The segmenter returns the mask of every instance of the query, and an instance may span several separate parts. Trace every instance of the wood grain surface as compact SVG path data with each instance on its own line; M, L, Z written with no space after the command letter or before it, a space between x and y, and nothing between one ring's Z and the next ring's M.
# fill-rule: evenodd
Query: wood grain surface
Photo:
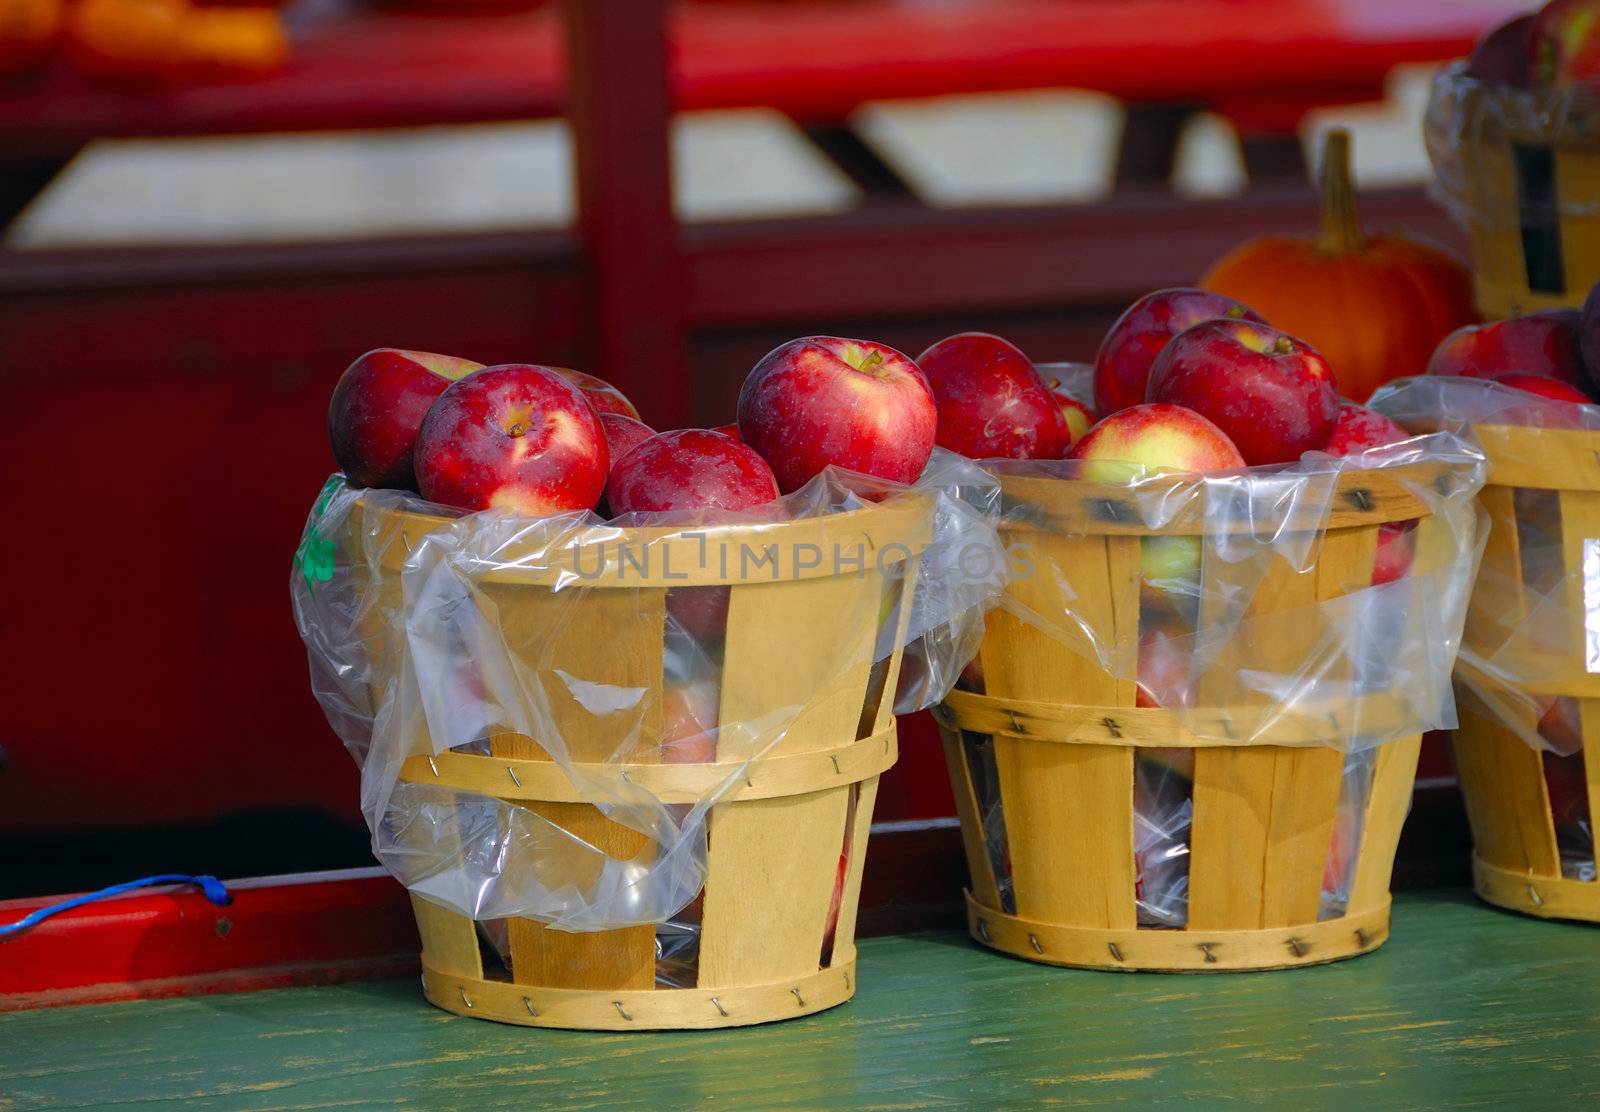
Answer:
M955 1107L1249 1105L1289 1108L1593 1107L1600 1096L1600 968L1594 927L1529 920L1476 904L1463 892L1406 895L1396 900L1393 940L1375 954L1318 968L1225 976L1121 975L1042 967L985 952L954 931L871 939L860 944L860 990L851 1004L802 1020L728 1032L607 1035L517 1029L451 1016L428 1006L411 980L37 1011L0 1016L0 1109L171 1105L198 1109L431 1108L509 1109L844 1108L942 1109Z

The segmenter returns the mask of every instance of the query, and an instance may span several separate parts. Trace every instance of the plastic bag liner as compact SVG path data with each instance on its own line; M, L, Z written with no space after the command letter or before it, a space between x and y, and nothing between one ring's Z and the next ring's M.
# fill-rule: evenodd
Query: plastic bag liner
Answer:
M1482 563L1456 674L1464 695L1531 746L1562 756L1574 755L1582 743L1577 707L1557 690L1600 669L1600 539L1588 540L1585 528L1598 523L1570 519L1563 512L1563 483L1580 490L1589 484L1562 462L1574 451L1587 461L1600 446L1600 406L1581 406L1547 399L1489 381L1448 377L1423 377L1391 383L1373 396L1372 405L1409 429L1442 429L1483 442L1491 463L1497 525L1514 523L1514 545L1508 535ZM1539 486L1522 486L1511 469L1538 474Z
M314 694L361 771L361 801L376 857L412 892L480 921L492 942L508 917L531 918L563 930L588 931L665 922L694 901L705 880L709 811L726 792L755 774L774 747L802 748L821 722L860 722L857 739L873 735L897 650L915 642L917 675L901 687L899 708L915 709L941 698L979 642L983 613L1003 588L1006 561L984 503L995 500L993 479L959 458L938 453L917 485L905 487L831 469L794 494L749 514L627 515L606 523L589 512L527 518L492 512L459 515L398 491L352 489L336 474L317 496L296 556L291 588L297 625L308 650ZM635 852L587 842L556 821L570 803L523 802L429 783L428 769L453 751L551 762L552 797L591 804L628 835ZM705 764L702 790L665 797L639 769L655 764ZM692 944L693 926L666 932L674 954Z
M1481 545L1475 497L1487 473L1482 454L1458 436L1439 432L1342 458L1314 453L1297 463L1198 476L1151 474L1123 483L1088 482L1078 461L991 461L983 465L1003 483L1002 535L1008 544L1014 583L1001 604L1005 611L1117 677L1137 683L1140 705L1165 708L1189 734L1229 744L1319 745L1354 751L1456 724L1450 679ZM1340 531L1380 522L1372 556L1333 553ZM1088 368L1065 368L1068 389L1080 388ZM1138 613L1137 636L1123 614Z
M1600 211L1600 200L1592 191L1559 190L1551 148L1577 148L1600 152L1600 100L1586 88L1519 88L1482 82L1468 75L1464 61L1443 69L1434 79L1424 118L1424 141L1434 170L1433 193L1461 223L1492 230L1516 232L1534 227L1554 228L1562 216L1588 216ZM1559 270L1559 258L1550 261Z

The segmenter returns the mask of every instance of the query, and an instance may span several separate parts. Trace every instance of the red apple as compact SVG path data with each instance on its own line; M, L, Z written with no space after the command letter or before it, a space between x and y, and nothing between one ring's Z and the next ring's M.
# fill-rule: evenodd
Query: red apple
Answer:
M1125 482L1153 471L1211 472L1244 467L1244 459L1224 432L1204 416L1178 405L1146 404L1119 411L1096 424L1073 448L1067 458L1087 461L1079 475L1088 480L1102 482Z
M656 435L656 431L638 419L615 413L604 412L597 414L606 438L612 471L618 462L633 448Z
M565 367L549 367L548 369L582 390L597 414L611 413L629 417L639 420L641 415L628 398L618 389L603 379Z
M683 430L656 434L631 450L613 466L607 493L610 505L615 513L697 510L746 510L771 502L779 493L772 471L757 453L736 439L708 430Z
M1187 406L1216 424L1234 442L1247 464L1251 466L1296 461L1305 452L1326 447L1339 417L1340 401L1332 372L1325 360L1310 345L1260 323L1243 320L1214 320L1193 326L1172 339L1152 366L1148 391L1149 401Z
M1332 455L1343 456L1361 452L1367 449L1401 441L1409 438L1411 433L1386 416L1374 410L1345 401L1341 406L1333 434L1322 450Z
M1152 622L1152 628L1141 630L1138 651L1136 706L1143 707L1165 706L1169 709L1177 709L1188 702L1193 643L1188 630L1176 621Z
M416 490L413 450L419 428L430 407L451 383L480 368L482 364L450 356L382 347L359 356L344 372L334 390L329 409L329 436L335 460L350 482L356 486Z
M1331 455L1344 456L1362 452L1368 449L1408 439L1411 434L1388 417L1368 408L1350 403L1342 403L1334 433L1323 450ZM1398 580L1411 569L1415 546L1415 521L1385 522L1379 526L1371 584L1377 586Z
M1467 325L1449 334L1437 346L1427 366L1426 374L1492 379L1507 374L1535 375L1553 378L1573 386L1581 386L1585 375L1579 349L1580 311L1572 309L1552 309L1479 325Z
M1600 383L1600 282L1590 289L1580 313L1579 337L1580 361L1591 384Z
M1105 337L1096 356L1094 376L1094 408L1102 417L1146 401L1149 373L1158 355L1174 336L1197 323L1219 319L1240 319L1261 322L1262 318L1246 306L1226 296L1197 288L1179 287L1157 290L1137 300L1122 314Z
M1600 80L1600 3L1595 0L1550 0L1534 17L1529 33L1532 77L1539 83L1559 88L1580 84L1593 84Z
M1560 380L1539 375L1523 374L1508 374L1495 377L1494 382L1555 401L1582 405L1593 404L1589 396L1571 385Z
M1478 81L1520 87L1528 83L1532 50L1532 33L1535 17L1532 12L1505 21L1480 39L1468 59L1467 74Z
M1059 404L1026 355L1003 338L986 333L970 332L947 337L926 349L915 361L927 378L937 406L937 445L973 459L1059 459L1072 440Z
M661 763L707 763L716 761L716 733L719 721L720 685L714 680L664 683L662 691L662 742Z
M544 366L508 364L486 368L449 385L427 413L416 442L415 462L421 493L431 501L471 511L493 508L531 515L595 508L604 488L609 460L603 426L581 390Z
M797 489L830 465L900 483L912 483L925 468L935 440L936 407L928 382L913 361L894 349L874 342L827 337L805 337L781 345L758 362L744 382L738 404L738 423L742 439L771 464L782 492Z

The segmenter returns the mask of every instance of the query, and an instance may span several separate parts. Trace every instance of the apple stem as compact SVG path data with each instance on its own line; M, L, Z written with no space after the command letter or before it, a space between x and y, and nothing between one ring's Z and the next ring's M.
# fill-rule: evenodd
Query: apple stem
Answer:
M1321 251L1338 254L1347 254L1360 250L1365 240L1358 218L1355 188L1351 171L1350 133L1344 128L1332 128L1324 137L1319 185L1322 199L1321 227L1316 244Z
M881 351L873 350L862 361L858 370L864 373L869 373L884 361L884 357Z

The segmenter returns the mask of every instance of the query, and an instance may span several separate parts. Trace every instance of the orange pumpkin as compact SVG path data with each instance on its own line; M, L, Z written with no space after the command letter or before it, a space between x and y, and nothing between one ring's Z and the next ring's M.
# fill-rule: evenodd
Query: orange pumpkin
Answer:
M0 74L26 69L42 61L54 42L60 27L63 0L0 0Z
M281 66L287 58L288 44L281 18L275 10L257 8L195 8L187 14L180 31L180 51L184 64L191 70L223 73L271 71Z
M1348 132L1336 128L1326 135L1321 172L1322 218L1320 234L1314 241L1284 236L1263 237L1243 244L1213 265L1200 284L1250 305L1273 326L1307 341L1327 358L1346 398L1363 403L1378 386L1395 378L1423 373L1436 343L1455 328L1475 321L1470 274L1459 262L1435 247L1398 235L1365 236L1360 227L1351 175Z
M79 70L93 77L121 81L148 81L169 74L179 62L179 39L182 22L189 9L186 0L79 0L69 10L66 30L71 57Z

